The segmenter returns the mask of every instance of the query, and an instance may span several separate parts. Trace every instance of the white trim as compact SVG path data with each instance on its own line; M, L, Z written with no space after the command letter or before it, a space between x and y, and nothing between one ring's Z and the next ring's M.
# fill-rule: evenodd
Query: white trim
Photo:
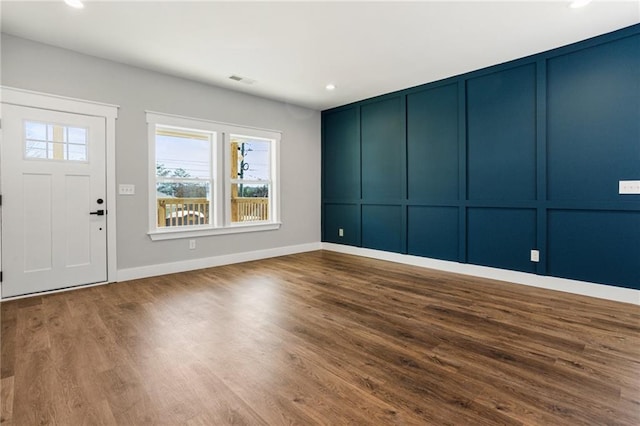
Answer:
M247 126L215 121L207 119L189 117L185 116L145 110L148 123L161 124L171 124L176 126L189 128L194 122L198 122L198 126L206 126L203 128L210 128L214 131L224 128L224 131L237 132L247 132L247 130L256 130L260 133L250 133L246 136L254 136L263 137L264 132L268 132L278 134L282 134L282 131L278 130Z
M214 173L214 185L211 189L211 194L213 202L213 209L210 208L210 213L212 216L212 223L216 226L224 225L226 218L225 207L227 203L218 201L226 199L225 181L224 177L219 174L221 170L227 170L227 166L225 164L225 155L226 151L224 145L225 133L216 134L216 138L213 148L212 146L213 161L212 166Z
M148 161L147 173L148 177L148 222L147 224L149 233L155 231L157 224L157 210L155 207L157 204L156 173L156 126L158 124L152 121L147 113L147 127Z
M253 232L276 230L281 227L281 223L277 223L270 222L264 223L232 225L226 227L210 228L199 228L181 229L177 227L170 228L166 231L161 228L148 233L150 239L154 241L207 236Z
M280 155L280 149L282 141L282 134L279 134L277 138L274 141L271 147L271 178L272 182L270 190L271 215L272 221L281 222L281 197L280 178L281 176L280 172L281 168Z
M117 119L119 105L103 103L51 94L4 86L0 86L1 92L1 96L0 101L3 103L29 107L33 107L63 112L68 112L86 115L90 115L110 119Z
M117 208L116 173L116 127L117 109L115 117L105 117L106 141L106 197L108 209L107 212L107 281L112 282L116 280L117 274L117 239L116 226L117 222L116 217Z
M194 118L190 118L182 116L169 115L160 113L146 112L146 122L155 126L190 130L199 133L209 132L214 133L219 132L220 126L216 122ZM155 127L154 129L154 137L155 135Z
M257 260L306 252L320 250L322 243L318 242L316 243L311 243L238 253L190 260L125 269L118 270L118 281L124 281L182 272Z
M398 263L484 278L547 289L582 295L620 302L640 305L640 290L631 289L600 284L533 274L488 267L421 257L330 243L322 243L322 249L342 253L366 257Z
M105 119L105 134L106 151L105 155L106 169L106 175L107 223L107 282L115 281L117 273L116 204L116 120L118 116L118 105L104 103L74 98L4 86L0 86L0 101L5 104L44 109L61 112L100 117Z
M228 132L222 132L221 145L222 149L221 151L222 159L219 164L221 165L221 175L219 174L219 181L223 184L222 192L220 192L221 200L218 204L221 205L222 211L221 221L219 223L222 227L230 226L231 222L231 214L232 209L230 200L232 196L230 182L230 172L232 168L231 160L230 133Z

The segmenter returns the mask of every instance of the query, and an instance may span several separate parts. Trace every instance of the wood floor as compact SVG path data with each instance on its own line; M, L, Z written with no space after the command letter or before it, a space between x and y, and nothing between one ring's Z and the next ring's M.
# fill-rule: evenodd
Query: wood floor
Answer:
M83 424L252 425L326 424L387 425L640 425L640 307L631 305L455 275L323 251L109 285L2 303L1 402L3 425Z

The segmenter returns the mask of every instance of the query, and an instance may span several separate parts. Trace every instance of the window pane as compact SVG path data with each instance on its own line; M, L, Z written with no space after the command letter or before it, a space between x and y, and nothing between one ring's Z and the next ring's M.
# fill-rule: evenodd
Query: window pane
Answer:
M38 141L26 140L25 154L27 158L47 158L47 143Z
M47 124L47 133L46 140L53 140L54 137L53 132L53 125L51 124Z
M85 144L87 139L87 129L74 127L69 127L67 131L68 131L68 142L76 144Z
M26 139L43 141L47 140L47 127L45 123L31 122L26 122L25 127Z
M156 176L161 177L194 178L211 179L211 153L210 149L211 145L210 136L208 133L201 133L190 131L181 131L177 129L158 127L156 133Z
M268 198L269 194L269 185L252 184L254 185L244 184L239 184L235 185L231 185L238 187L236 192L238 197L251 198Z
M231 222L237 222L264 221L269 220L269 185L260 185L232 184L231 213Z
M44 123L27 121L24 125L25 142L24 147L25 158L76 161L87 161L87 147L88 137L86 128L71 127L52 123ZM72 143L68 142L72 139Z
M71 160L78 161L82 161L86 160L86 146L73 144L67 144L68 150L66 159Z
M165 182L158 182L156 186L157 196L158 227L167 227L184 226L203 225L211 223L210 217L211 205L210 201L211 195L210 182L185 183Z
M257 180L270 180L270 153L271 141L262 139L257 139L231 135L231 162L232 166L230 171L232 179Z

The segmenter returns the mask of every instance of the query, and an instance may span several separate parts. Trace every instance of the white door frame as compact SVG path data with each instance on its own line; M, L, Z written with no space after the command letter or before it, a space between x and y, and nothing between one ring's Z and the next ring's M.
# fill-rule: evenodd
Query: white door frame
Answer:
M0 86L0 103L20 106L100 117L105 118L106 166L106 195L108 208L107 221L107 279L105 283L117 281L116 221L116 193L115 140L115 122L117 118L119 106L115 105L66 97L4 86ZM0 181L0 194L4 183ZM0 260L1 258L1 248L0 246Z

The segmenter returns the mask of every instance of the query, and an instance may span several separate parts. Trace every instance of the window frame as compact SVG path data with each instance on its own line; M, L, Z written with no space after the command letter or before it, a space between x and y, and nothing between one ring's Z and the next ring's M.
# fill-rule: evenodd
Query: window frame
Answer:
M280 190L279 186L280 174L280 149L281 131L255 128L150 111L145 111L148 135L148 174L149 178L148 193L148 235L153 240L163 240L273 230L280 229ZM209 224L173 227L157 227L156 164L156 126L191 130L196 132L211 133L211 161L212 177L210 216ZM269 220L243 223L231 223L231 187L230 183L231 157L231 134L270 140L270 171Z
M232 222L231 205L232 193L232 184L238 184L242 181L246 184L267 184L269 187L269 201L268 218L277 218L277 208L276 208L278 196L275 184L278 180L276 176L278 168L277 147L279 144L279 139L264 136L264 132L251 132L250 129L238 128L226 128L233 131L224 132L223 138L225 161L225 168L223 172L225 176L225 180L224 184L226 193L225 196L225 227L238 227L271 223L272 219L264 221L257 221L244 223L240 222ZM230 173L232 169L231 159L232 147L232 136L260 139L270 144L269 161L269 180L265 181L231 178Z
M210 190L210 194L208 198L209 204L209 215L208 219L209 225L217 223L218 217L216 206L215 201L218 197L217 178L217 159L218 155L216 150L218 135L215 131L173 126L164 124L154 124L154 152L157 146L157 140L159 128L167 131L184 132L186 136L190 133L195 134L206 135L209 146L208 173L208 178L202 178L192 177L188 178L178 177L158 177L156 169L157 165L157 159L154 153L154 175L153 189L156 197L154 205L157 206L157 196L158 192L157 187L158 183L163 182L174 183L209 184ZM191 227L181 224L179 228L169 227L172 229L195 229L195 227L204 229L208 225L194 225ZM159 218L156 216L158 211L156 207L155 212L156 215L155 219L156 229L160 229L157 225Z

